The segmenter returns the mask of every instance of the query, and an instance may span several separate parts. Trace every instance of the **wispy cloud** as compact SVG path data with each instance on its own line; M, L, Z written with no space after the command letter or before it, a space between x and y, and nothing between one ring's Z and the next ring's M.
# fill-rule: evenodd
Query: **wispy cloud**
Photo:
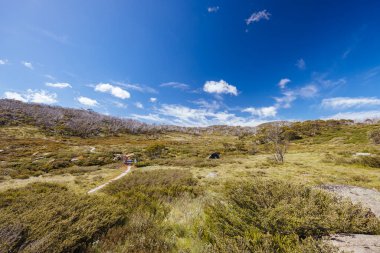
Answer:
M55 80L55 77L51 76L53 75L45 74L44 77L51 80Z
M144 108L144 106L141 102L137 102L134 104L137 108L142 109Z
M297 98L297 94L293 91L286 91L282 93L284 95L280 97L275 97L276 105L277 107L286 108L290 108L292 104L292 102L296 100Z
M27 68L28 68L32 70L34 69L34 68L31 62L23 61L20 63Z
M373 97L360 97L356 98L348 97L334 97L336 98L331 98L323 99L321 104L323 108L336 109L341 109L356 108L374 106L379 106L380 104L380 99Z
M378 66L370 69L364 74L363 79L367 81L379 75L380 73L380 66Z
M57 94L55 93L49 93L48 91L42 90L36 90L28 89L26 93L20 93L16 92L8 91L4 93L4 98L18 100L24 102L42 103L47 104L53 104L58 102L57 99Z
M8 60L6 59L0 59L0 65L4 65L8 64Z
M209 13L213 13L218 12L219 8L219 6L211 6L213 7L208 7L207 9Z
M44 36L45 37L60 43L63 44L69 44L69 37L66 35L58 34L54 32L44 29L37 27L31 27L32 30Z
M264 19L265 20L269 20L271 15L267 10L263 10L261 11L255 12L251 14L251 16L247 19L246 20L246 24L249 25L252 23L258 22Z
M152 97L148 100L153 103L157 102L157 98L153 97Z
M166 82L168 83L163 83L159 86L162 87L169 87L177 89L186 90L190 89L190 86L186 84L178 82Z
M342 55L342 59L346 59L351 52L352 50L352 48L347 48Z
M68 83L53 83L47 82L49 83L45 83L46 86L56 88L62 89L67 88L72 88L72 86Z
M306 68L306 63L303 58L299 58L301 59L298 59L295 65L301 70L307 69Z
M116 82L114 83L128 89L129 90L133 90L138 91L144 93L159 93L153 88L145 85L137 84L133 84L120 82Z
M363 121L367 119L379 119L380 117L380 111L378 110L370 110L372 111L367 111L351 112L347 112L339 113L332 115L321 118L323 119L350 119L359 121Z
M120 108L124 108L124 109L128 107L127 105L118 101L114 101L112 102L116 107Z
M100 104L94 99L89 98L87 97L81 96L77 98L77 101L83 105L87 106L92 107L98 106Z
M236 87L227 83L226 81L222 80L218 81L207 81L204 85L202 90L208 93L223 94L231 94L235 96L239 95L238 94L238 91Z
M96 85L94 90L100 92L104 93L108 93L114 96L115 97L122 99L127 99L131 96L129 92L117 86L112 85L107 83L100 83Z
M318 93L318 88L314 85L310 84L312 85L307 85L303 87L300 88L297 92L298 95L304 98L310 98L316 96Z
M221 108L222 104L220 101L212 100L214 101L209 102L203 99L197 99L199 100L191 101L191 102L196 105L197 105L201 108L203 108L211 111L215 111Z
M278 84L278 86L282 89L284 89L285 88L287 84L291 82L291 80L287 78L284 78L280 80Z
M251 107L241 110L244 112L247 112L253 115L253 116L257 116L260 118L266 118L275 117L277 114L277 107L275 106L271 106L267 107L263 107L259 108Z

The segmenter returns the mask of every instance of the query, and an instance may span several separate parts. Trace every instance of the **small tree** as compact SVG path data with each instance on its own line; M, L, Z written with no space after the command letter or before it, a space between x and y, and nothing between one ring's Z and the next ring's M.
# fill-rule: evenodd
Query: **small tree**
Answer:
M270 144L272 150L274 154L274 158L276 162L281 163L285 162L284 161L284 156L287 150L288 145L288 141L285 137L284 124L280 122L274 122L265 128L264 133L266 143Z

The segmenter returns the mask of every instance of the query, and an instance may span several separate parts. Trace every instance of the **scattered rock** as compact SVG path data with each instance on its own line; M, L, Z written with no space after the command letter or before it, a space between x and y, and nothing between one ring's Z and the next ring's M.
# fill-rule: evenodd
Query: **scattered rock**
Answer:
M331 244L337 247L345 252L364 253L380 253L380 236L378 235L351 234L338 234L330 237L329 240Z
M337 234L325 239L328 241L335 246L337 246L341 250L345 252L364 253L380 253L380 235L349 234ZM343 185L325 185L320 188L334 193L344 198L349 198L354 203L359 203L363 206L368 208L378 217L380 217L380 192L372 189L368 189L360 187L351 186Z
M370 156L373 154L369 153L355 153L354 156Z
M209 178L213 178L217 177L217 173L215 172L209 172L211 173L207 173L209 174L205 177Z
M365 207L370 208L373 213L378 217L380 217L380 192L376 190L372 189L368 189L360 187L351 186L343 185L325 185L321 187L321 188L334 193L341 197L350 198L353 203L361 203Z

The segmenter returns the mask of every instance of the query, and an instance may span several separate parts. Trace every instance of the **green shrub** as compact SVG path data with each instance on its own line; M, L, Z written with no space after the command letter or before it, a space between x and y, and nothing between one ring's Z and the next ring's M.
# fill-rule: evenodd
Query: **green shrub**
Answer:
M26 252L31 253L36 252L78 252L82 249L91 241L99 235L104 233L112 226L120 222L123 218L123 210L114 203L108 200L95 197L77 195L71 192L67 188L51 184L43 184L39 183L29 185L24 188L8 190L0 193L0 252Z
M329 247L325 245L319 240L322 236L334 233L360 233L373 234L380 233L380 223L371 212L349 202L340 200L327 193L318 190L279 181L272 181L261 179L256 179L252 182L231 183L226 186L225 195L226 200L217 201L206 208L206 217L204 225L200 228L204 240L212 245L214 252L239 252L243 251L256 252L331 252ZM327 249L323 251L318 251L317 248L323 248Z
M139 167L143 167L150 166L150 163L146 161L140 161L134 164L136 165L134 166Z

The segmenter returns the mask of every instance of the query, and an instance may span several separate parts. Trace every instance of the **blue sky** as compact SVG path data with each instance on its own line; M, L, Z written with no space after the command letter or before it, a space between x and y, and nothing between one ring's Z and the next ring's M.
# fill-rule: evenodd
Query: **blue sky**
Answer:
M380 116L380 1L350 1L311 0L267 1L243 0L239 1L175 0L85 0L81 1L71 0L62 1L46 0L12 1L0 0L0 97L67 107L92 109L98 112L158 124L174 124L188 126L202 126L219 124L253 126L267 121L278 120L296 120L338 118L364 119Z

